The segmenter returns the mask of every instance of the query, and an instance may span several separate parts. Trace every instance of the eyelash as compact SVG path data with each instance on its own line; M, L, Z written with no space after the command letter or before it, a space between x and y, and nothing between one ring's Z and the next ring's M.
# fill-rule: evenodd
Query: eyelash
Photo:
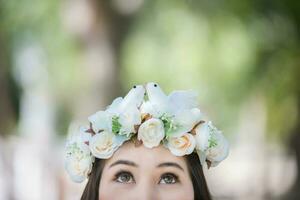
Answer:
M167 178L172 178L172 179L171 183L160 183L161 184L175 184L179 182L179 180L178 176L172 173L166 173L162 175L160 181L158 182L160 182L164 179L163 178L169 177Z
M120 179L122 175L129 175L133 182L135 182L134 178L133 177L132 173L131 173L128 171L121 171L117 172L113 180L116 182L120 183L129 184L132 182L127 183L129 182L125 182Z
M135 180L131 172L122 170L122 171L117 172L113 179L114 181L119 183L128 184L135 183ZM161 175L160 179L159 184L175 184L180 182L178 176L173 173L169 173L169 172ZM123 175L129 176L129 180L124 180L121 179ZM170 178L172 179L171 182L167 183L166 180L164 180L166 178ZM162 182L163 180L165 181L163 182ZM128 179L128 177L126 178Z

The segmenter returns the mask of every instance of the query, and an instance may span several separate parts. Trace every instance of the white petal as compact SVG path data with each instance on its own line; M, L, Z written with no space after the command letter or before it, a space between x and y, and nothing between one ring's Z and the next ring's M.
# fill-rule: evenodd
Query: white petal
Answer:
M152 148L158 146L165 135L164 130L163 122L160 120L155 118L151 118L140 125L142 126L139 127L138 136L138 140L142 140L145 147L150 148Z
M130 135L128 134L133 133L135 132L134 125L137 125L141 123L141 114L137 108L135 107L129 107L128 109L119 116L119 121L122 126L120 132L120 134L125 134Z
M129 137L125 135L116 135L116 137L114 139L114 143L119 147L120 146L126 141L130 140L130 137Z
M103 131L103 132L96 134L91 138L89 146L92 153L95 157L102 159L106 159L111 157L118 146L117 145L114 141L115 141L115 135L112 133L107 131Z
M92 126L95 132L98 133L99 130L106 130L110 131L111 129L111 117L107 112L103 111L98 111L98 112L90 116L88 119L92 124Z
M92 135L91 134L86 132L86 130L89 128L81 126L80 129L80 135L81 139L83 142L87 142L91 139Z
M196 140L196 148L203 152L208 148L209 144L209 136L210 138L209 128L207 123L204 123L197 126L195 130L196 132L195 138Z
M165 113L167 113L169 109L167 104L154 104L154 103L150 101L146 101L145 103L144 101L141 107L141 113L148 113L152 116L156 118L162 117L161 116Z
M187 133L182 136L177 138L172 137L168 139L167 146L173 155L177 156L181 156L190 154L194 151L195 145L195 140L193 136L193 135Z
M217 139L218 137L217 144L218 142L217 146L208 150L208 159L213 162L220 162L222 161L228 156L229 152L229 144L228 142L221 132L216 133L218 134Z
M73 181L79 183L85 180L90 172L92 167L92 161L93 161L92 157L87 157L83 159L79 160L74 159L71 157L65 161L65 168L68 173Z
M180 127L171 134L175 137L178 137L185 133L189 132L202 118L202 115L199 109L197 108L192 108L194 109L186 110L182 110L176 113L176 114L174 118L174 122L179 125L179 126Z

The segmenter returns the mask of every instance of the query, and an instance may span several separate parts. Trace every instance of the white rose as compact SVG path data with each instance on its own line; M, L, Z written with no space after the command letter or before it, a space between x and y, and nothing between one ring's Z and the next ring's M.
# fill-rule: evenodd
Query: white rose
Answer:
M141 106L140 108L140 112L143 114L149 114L154 117L159 117L163 114L163 110L160 110L158 106L154 104L150 101L144 101Z
M196 146L197 150L203 151L207 150L207 149L209 145L210 130L209 125L206 121L205 123L199 124L195 129L195 133L196 133L195 137L196 141Z
M194 148L195 148L196 144L194 137L194 136L188 133L186 133L180 137L172 137L168 138L167 146L171 152L173 154L176 156L180 156L187 155L193 152Z
M137 107L128 105L128 106L123 109L119 111L115 106L111 108L110 106L109 109L105 111L99 111L88 118L92 125L93 130L97 133L98 133L104 130L106 131L113 132L120 135L125 135L128 137L130 134L135 132L135 125L137 125L141 123L141 114L138 108Z
M158 119L154 118L151 118L143 123L139 128L138 133L138 140L142 140L144 145L148 148L150 148L155 147L159 145L161 140L163 139L165 135L164 130L164 126L162 121Z
M96 134L90 139L89 146L91 151L94 156L101 159L105 159L110 158L113 154L118 148L118 147L122 145L124 141L131 139L125 136L115 135L114 133L106 131L102 131L102 132Z
M121 115L120 113L119 121L121 125L120 132L119 134L121 135L126 134L124 135L128 136L132 133L135 133L135 125L139 125L141 122L141 114L137 107L128 107Z
M92 169L93 157L86 157L80 160L77 160L71 157L69 158L68 158L65 164L65 168L69 174L72 180L79 183L84 181L88 176Z
M217 145L211 148L208 148L207 153L206 151L207 159L211 162L211 166L213 167L216 166L228 156L229 152L229 144L225 137L223 136L221 132L218 132L216 135Z
M91 154L88 145L79 140L79 137L75 137L77 138L73 138L74 140L69 141L66 146L66 153L65 168L68 173L73 181L76 182L81 182L85 180L88 176L88 175L91 171L94 158Z
M197 152L200 158L201 163L203 164L205 160L209 160L211 162L211 166L215 166L218 164L228 156L229 150L229 144L228 142L221 132L217 128L213 126L212 122L206 122L202 124L201 124L195 129L196 135L195 134Z

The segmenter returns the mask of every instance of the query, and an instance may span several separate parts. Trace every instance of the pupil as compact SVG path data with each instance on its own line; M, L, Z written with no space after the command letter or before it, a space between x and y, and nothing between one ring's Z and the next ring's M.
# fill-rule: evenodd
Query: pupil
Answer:
M136 85L134 85L133 88L136 88Z
M173 182L171 180L171 177L166 177L165 179L167 183Z
M121 176L122 183L123 182L128 182L130 178L128 174L125 174Z
M164 178L165 183L169 184L173 183L173 177L170 175L166 175Z
M154 84L154 87L157 87L157 84Z

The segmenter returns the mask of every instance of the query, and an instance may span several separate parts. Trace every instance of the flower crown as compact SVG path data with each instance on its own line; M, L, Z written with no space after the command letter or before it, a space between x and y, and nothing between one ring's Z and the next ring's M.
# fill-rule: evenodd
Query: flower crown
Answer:
M174 156L182 156L190 154L195 151L198 155L202 166L206 162L208 167L214 167L227 157L229 150L229 145L227 141L220 131L209 121L207 122L203 120L203 116L198 108L197 99L197 95L192 91L175 91L168 95L164 93L157 83L147 83L146 86L138 85L134 86L124 98L120 97L116 98L104 111L99 111L89 117L88 119L90 123L89 127L82 127L68 139L66 146L66 158L65 167L72 180L76 182L82 182L89 176L95 157L101 159L109 159L113 154L125 141L132 140L137 145L143 145L148 148L154 148L162 143ZM147 100L143 98L147 95Z

